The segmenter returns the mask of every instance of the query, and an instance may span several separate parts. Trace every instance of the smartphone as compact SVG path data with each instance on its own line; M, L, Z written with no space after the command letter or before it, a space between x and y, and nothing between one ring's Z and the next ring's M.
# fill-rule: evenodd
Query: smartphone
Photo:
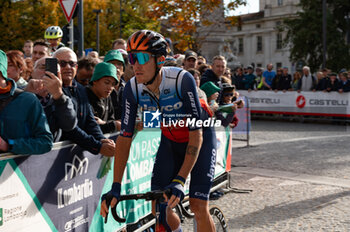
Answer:
M52 73L57 76L57 68L58 62L57 58L46 58L45 61L45 71L48 71Z

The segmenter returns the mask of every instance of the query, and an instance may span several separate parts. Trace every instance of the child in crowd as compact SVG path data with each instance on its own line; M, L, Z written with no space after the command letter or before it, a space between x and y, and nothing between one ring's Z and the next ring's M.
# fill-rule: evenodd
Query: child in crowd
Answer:
M208 81L199 88L204 91L207 97L207 102L209 105L209 113L212 117L217 110L219 106L216 101L218 99L219 95L219 93L221 89L212 82L210 81Z
M115 120L114 113L114 109L112 101L110 95L113 90L115 85L119 82L117 75L117 69L113 64L102 62L95 66L94 72L92 77L90 81L90 86L86 88L88 97L96 120L100 127L103 133L111 133L120 130L120 121Z

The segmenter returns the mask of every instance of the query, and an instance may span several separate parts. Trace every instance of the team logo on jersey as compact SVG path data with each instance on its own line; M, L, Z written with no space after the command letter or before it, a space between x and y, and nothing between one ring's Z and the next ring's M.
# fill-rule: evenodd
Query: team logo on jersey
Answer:
M160 113L158 109L157 111L144 111L143 114L144 121L143 126L145 128L160 128L161 124L161 111Z

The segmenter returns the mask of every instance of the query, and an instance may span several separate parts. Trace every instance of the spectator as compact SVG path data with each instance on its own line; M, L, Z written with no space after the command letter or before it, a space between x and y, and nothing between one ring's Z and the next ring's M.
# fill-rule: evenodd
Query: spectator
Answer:
M0 134L0 152L11 152L17 154L42 154L50 151L52 147L52 134L50 133L48 124L44 113L39 101L34 94L26 92L16 89L16 84L14 80L7 77L7 55L0 49L0 123L1 127Z
M323 72L317 72L316 76L317 78L317 84L315 89L312 90L315 91L322 91L326 89L326 83L328 82L329 78L326 76L325 76Z
M299 72L295 72L293 75L292 85L291 83L292 90L296 91L298 90L299 82L301 78L301 76Z
M218 105L216 101L217 101L219 96L219 92L222 90L212 82L211 81L207 81L209 82L205 82L202 86L201 84L200 90L201 88L205 93L207 97L207 102L209 105L210 111L208 112L210 116L213 116L214 114L217 110L219 106Z
M172 57L167 57L165 60L164 66L169 67L169 66L174 67L176 67L177 66L176 59Z
M200 87L200 72L198 70L194 69L188 69L190 70L186 70L190 73L191 73L194 78L194 79L196 83L198 95L200 99L204 99L205 101L206 102L207 102L207 98L205 92L201 89L200 89L199 85Z
M125 81L125 83L129 81L134 75L134 71L131 65L128 60L128 52L127 54L126 50L120 49L117 50L122 54L124 61L124 72L120 79Z
M200 73L200 76L202 76L207 70L211 68L211 66L207 64L200 64L202 65L198 65L197 69Z
M125 40L121 38L116 39L114 42L113 40L112 47L113 50L122 49L126 51L127 47L127 44Z
M191 68L197 68L197 53L196 53L193 51L189 50L185 52L185 58L183 63L183 67L186 71L187 70Z
M95 118L101 129L103 133L112 133L120 130L120 121L115 120L114 115L114 109L112 100L111 95L112 91L119 81L117 75L117 68L112 64L103 62L96 65L92 78L90 81L90 86L86 87L87 93ZM116 51L115 49L111 51Z
M122 115L122 98L124 89L126 82L123 80L125 65L124 59L121 52L118 50L110 50L106 55L104 59L104 62L110 63L114 65L116 68L116 75L120 78L111 94L112 102L113 102L114 112L115 113L114 117L116 120L120 120Z
M256 89L256 81L255 83L256 76L253 74L254 70L253 66L249 65L247 68L247 74L243 76L242 82L243 88L244 89L249 91L253 89Z
M224 113L221 111L217 111L216 110L215 115L218 120L221 120L221 125L225 127L229 126L229 124L233 121L235 114L236 108L237 110L237 106L236 104L232 104L232 106L228 113ZM233 99L235 90L235 86L225 83L224 85L223 83L223 90L222 96L220 102L220 106L231 104Z
M205 58L202 56L198 56L197 61L197 67L203 64L206 64L207 63Z
M86 86L88 85L93 74L94 68L100 61L99 59L84 57L80 59L77 64L78 64L76 79L81 85Z
M62 85L61 73L59 71L57 76L49 72L45 72L45 67L46 57L41 57L35 64L34 69L32 74L32 78L29 82L25 90L35 93L41 104L43 108L46 115L51 132L54 138L54 142L59 142L63 131L70 131L74 129L77 124L77 117L72 100L70 98L63 94Z
M27 83L23 77L25 75L26 65L26 64L23 58L23 53L17 50L11 50L6 53L8 61L7 76L15 81L18 88L23 89L27 86Z
M292 90L291 85L292 79L291 75L288 72L288 67L283 67L282 73L282 77L281 82L280 89L284 91L288 90Z
M24 58L30 58L32 57L33 49L33 41L31 40L26 40L24 43L23 49L22 49L24 53Z
M257 67L256 70L256 80L255 80L257 87L256 85L256 89L262 89L263 85L262 77L263 69L259 67Z
M61 139L62 140L68 139L74 142L84 149L89 151L94 154L100 153L106 156L114 156L114 147L115 145L113 141L104 137L101 130L96 121L92 112L86 92L85 88L74 79L77 71L77 56L72 50L66 47L62 47L54 53L54 57L57 58L60 65L63 84L63 92L72 99L75 111L76 109L78 120L78 125L73 130L68 133L64 132Z
M220 87L221 82L221 78L220 77L224 74L226 67L227 61L226 63L225 57L221 56L216 56L213 58L212 65L212 69L208 69L202 76L200 85L202 86L204 84L209 81L213 82L216 86Z
M329 92L334 91L338 91L339 87L339 80L337 79L337 75L336 73L332 73L328 76L331 78L327 81L326 86L326 91Z
M232 81L231 80L232 78L231 69L227 67L226 67L225 71L223 75L224 76L230 79L231 83Z
M235 74L232 76L232 80L231 83L236 86L237 89L244 89L244 85L243 81L244 77L243 69L242 67L238 67L236 70Z
M274 78L272 87L275 91L282 90L285 92L286 91L291 89L291 77L288 73L288 68L282 68L284 69L279 68L277 71L276 77Z
M304 66L303 69L303 74L299 82L298 90L301 91L310 91L316 88L316 78L310 74L310 68L308 66Z
M184 59L185 59L185 55L181 55L183 54L179 55L176 59L177 65L177 67L183 67Z
M33 72L33 63L31 58L25 58L25 61L24 59L26 66L26 67L25 71L23 75L23 79L26 81L28 81L30 77L32 72Z
M348 72L343 72L339 74L340 78L338 91L341 93L344 92L350 92L350 80L348 78Z
M99 55L97 51L92 51L88 53L87 57L93 59L99 59Z
M262 81L263 81L263 85L262 89L265 90L271 90L272 88L272 84L274 77L275 79L276 73L276 72L272 70L273 68L273 64L269 64L268 63L267 68L268 69L263 72L263 76Z
M63 36L63 32L59 26L51 26L47 28L45 32L44 37L49 43L49 47L50 53L52 53L61 48L65 46L61 41Z
M38 59L40 59L42 57L51 55L49 53L49 48L47 42L46 44L44 40L37 40L34 42L33 49L32 60L34 64Z

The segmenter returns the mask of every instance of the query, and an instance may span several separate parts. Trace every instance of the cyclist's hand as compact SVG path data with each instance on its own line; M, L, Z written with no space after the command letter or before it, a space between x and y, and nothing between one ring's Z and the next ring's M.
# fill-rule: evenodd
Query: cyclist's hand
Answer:
M116 182L115 181L112 185L112 189L108 192L102 195L101 200L102 200L100 214L104 218L108 216L109 210L109 205L112 209L116 204L120 197L121 185L120 183ZM108 202L108 198L110 198L111 196L112 198L111 202Z
M170 198L169 200L168 198L168 205L171 209L175 207L179 202L183 200L184 196L184 185L186 180L182 177L180 176L176 176L173 180L170 185L169 185L164 189L170 189L172 194Z

